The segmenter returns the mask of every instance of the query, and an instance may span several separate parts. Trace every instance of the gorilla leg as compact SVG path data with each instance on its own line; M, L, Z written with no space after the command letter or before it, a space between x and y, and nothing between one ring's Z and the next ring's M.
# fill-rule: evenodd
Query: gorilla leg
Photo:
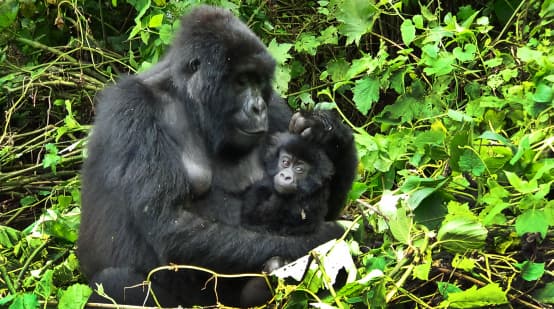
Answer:
M114 299L119 304L140 305L154 306L156 305L151 294L148 290L148 285L141 285L145 280L145 276L137 272L130 268L107 268L98 273L91 278L90 283L92 288L96 289L96 283L102 284L104 291L109 291L108 296ZM174 299L172 295L161 288L155 282L151 282L151 287L158 300L165 306L178 306L178 301ZM92 296L88 299L90 303L109 303L110 301L94 292Z

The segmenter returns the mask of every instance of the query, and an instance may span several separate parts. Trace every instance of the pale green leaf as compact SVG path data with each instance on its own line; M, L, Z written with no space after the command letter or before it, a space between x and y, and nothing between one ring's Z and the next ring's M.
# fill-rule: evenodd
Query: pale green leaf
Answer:
M357 81L353 89L353 99L355 103L358 110L365 115L366 115L371 108L373 104L379 100L379 88L380 84L378 79L374 79L370 77L366 77Z
M515 229L518 236L522 236L527 233L540 233L542 238L544 239L548 230L548 221L542 209L529 209L517 217L515 224Z
M406 19L401 25L400 29L402 38L403 41L406 46L409 46L411 42L415 39L416 33L416 29L414 25L410 19Z

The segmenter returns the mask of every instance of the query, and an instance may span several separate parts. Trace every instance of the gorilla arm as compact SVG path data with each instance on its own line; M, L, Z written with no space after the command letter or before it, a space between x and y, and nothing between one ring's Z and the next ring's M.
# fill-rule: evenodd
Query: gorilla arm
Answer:
M190 264L228 273L258 271L261 265L273 256L279 256L292 260L304 255L318 245L334 238L340 237L344 231L334 222L324 222L315 233L298 236L281 236L270 233L259 233L237 226L228 225L206 220L191 212L183 209L178 218L167 218L167 224L157 224L153 226L163 227L157 231L151 231L147 234L153 237L147 240L160 255L159 257L162 263L173 263Z

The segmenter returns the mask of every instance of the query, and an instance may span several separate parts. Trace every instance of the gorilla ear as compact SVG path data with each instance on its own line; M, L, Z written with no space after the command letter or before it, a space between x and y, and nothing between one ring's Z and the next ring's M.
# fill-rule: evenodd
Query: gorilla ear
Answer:
M197 58L193 58L195 59L190 60L187 65L186 68L187 72L193 74L191 73L195 73L198 69L200 65L200 60Z

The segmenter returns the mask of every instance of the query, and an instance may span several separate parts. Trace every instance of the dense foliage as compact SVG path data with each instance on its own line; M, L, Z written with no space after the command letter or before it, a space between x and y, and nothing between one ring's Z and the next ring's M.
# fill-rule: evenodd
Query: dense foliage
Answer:
M343 0L299 1L213 0L209 3L229 8L243 19L267 44L279 63L274 85L293 108L335 108L355 132L360 159L359 176L352 190L345 216L348 232L327 254L315 253L315 265L300 283L278 280L274 302L280 306L303 307L312 302L339 307L382 307L410 302L411 306L468 308L504 304L539 308L554 303L554 206L552 186L554 175L554 0L530 0L450 1L420 4L416 1ZM178 24L178 17L200 1L130 0L93 1L75 0L5 0L0 3L0 199L0 307L37 308L42 303L57 301L62 308L82 307L90 292L81 276L74 250L79 221L79 170L94 110L93 97L98 90L121 74L143 70L159 59ZM349 272L347 283L330 288L328 293L320 293L340 266Z

